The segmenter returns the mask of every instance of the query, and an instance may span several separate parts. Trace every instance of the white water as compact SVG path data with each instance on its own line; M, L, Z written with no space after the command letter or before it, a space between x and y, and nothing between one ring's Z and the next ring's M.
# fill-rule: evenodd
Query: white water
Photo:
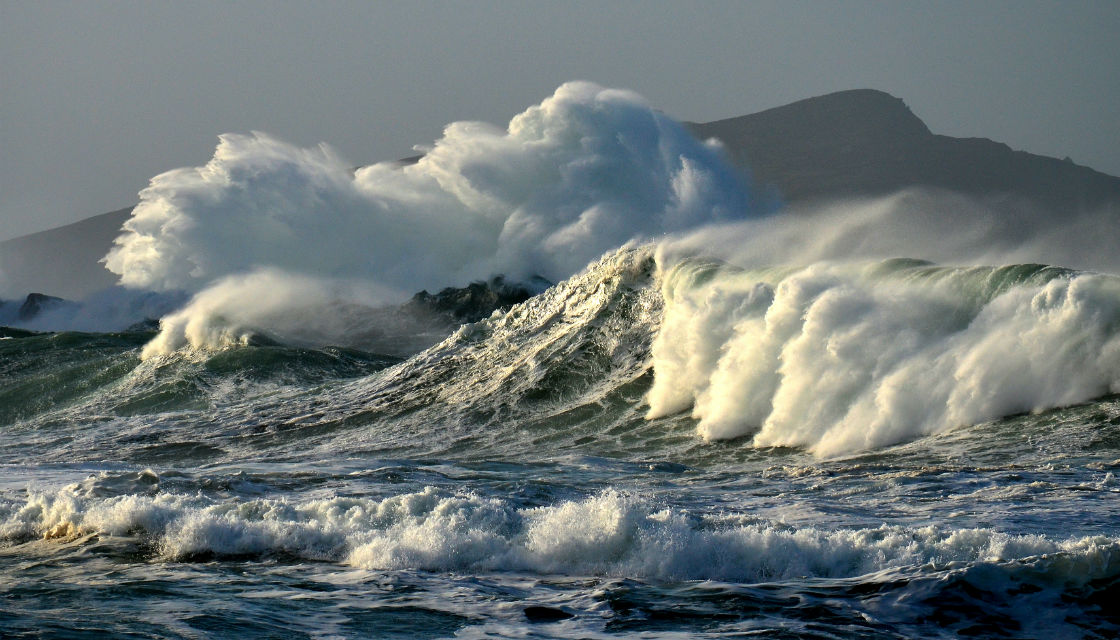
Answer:
M994 283L1005 271L981 268L956 270L917 266L886 272L888 265L817 265L803 269L750 273L687 262L662 272L661 283L666 316L653 347L655 382L649 394L650 418L691 409L703 438L720 439L752 435L754 446L798 446L824 457L872 449L1011 414L1073 404L1120 391L1120 281L1108 275L1078 274L999 288Z
M205 555L238 556L277 553L377 570L420 569L431 571L522 571L576 575L609 575L671 580L707 579L752 582L808 577L856 577L889 569L933 563L974 562L995 563L1061 553L1067 558L1053 578L1056 583L1084 584L1101 575L1111 575L1120 559L1120 541L1100 536L1057 541L1040 535L1010 535L986 529L909 528L900 526L841 530L790 527L737 514L700 515L656 505L638 495L613 491L543 507L523 508L497 497L442 492L431 487L383 499L341 498L296 501L263 498L230 501L171 493L92 497L89 482L52 492L33 493L25 503L0 505L0 538L11 540L41 538L56 545L91 535L152 538L163 560L181 560Z
M337 279L381 293L386 302L396 302L423 288L436 289L502 273L516 280L538 274L554 282L566 278L603 253L636 238L652 238L714 222L742 219L751 212L746 188L715 142L697 142L681 125L649 106L638 95L585 83L567 83L542 102L514 118L505 130L480 123L453 123L416 164L380 163L355 170L326 146L302 150L264 135L223 135L211 161L202 167L179 169L154 177L105 262L127 287L205 291L183 314L211 316L192 320L182 315L165 328L167 345L199 344L204 335L229 333L213 326L225 317L252 315L262 299L270 299L265 312L252 319L267 328L279 308L307 306L301 296L309 279L328 291ZM268 276L246 274L265 268ZM284 287L284 275L296 282Z

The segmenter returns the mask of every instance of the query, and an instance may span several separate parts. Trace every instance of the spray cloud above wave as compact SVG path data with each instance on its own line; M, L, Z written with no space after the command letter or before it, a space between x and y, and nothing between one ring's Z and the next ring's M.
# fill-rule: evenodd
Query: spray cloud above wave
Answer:
M555 281L573 274L599 255L632 239L685 230L705 223L745 218L750 206L739 174L726 163L717 144L697 142L680 124L653 109L636 94L580 82L561 85L553 95L512 119L506 130L475 122L454 122L416 164L381 163L355 170L329 148L300 149L262 134L222 136L213 158L203 167L179 169L154 177L105 262L124 285L138 288L200 290L219 278L265 268L322 278L361 279L405 293L457 284L498 273L517 278L536 274Z

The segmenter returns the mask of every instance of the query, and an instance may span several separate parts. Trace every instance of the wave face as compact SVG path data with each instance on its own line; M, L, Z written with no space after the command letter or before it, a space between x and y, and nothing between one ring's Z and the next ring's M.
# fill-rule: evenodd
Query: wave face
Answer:
M897 260L867 265L818 265L806 268L750 272L699 261L685 261L664 271L661 287L667 305L662 329L653 346L655 381L649 396L651 418L692 408L701 435L712 440L752 435L754 446L803 446L822 456L876 448L1012 414L1074 404L1120 391L1120 281L1112 276L1080 273L1039 265L950 268L912 261Z

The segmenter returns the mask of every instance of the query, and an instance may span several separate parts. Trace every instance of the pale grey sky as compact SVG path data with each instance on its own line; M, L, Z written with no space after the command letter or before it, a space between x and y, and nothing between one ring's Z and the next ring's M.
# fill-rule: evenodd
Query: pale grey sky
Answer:
M749 113L804 98L849 88L877 88L902 98L938 134L988 137L1034 153L1063 157L1120 176L1120 2L865 2L652 2L341 2L78 2L0 0L0 240L52 227L132 204L151 176L171 168L206 163L221 132L260 130L303 146L325 141L356 164L410 155L412 145L431 143L449 121L477 119L501 124L569 79L581 79L636 90L665 112L684 120L705 121Z

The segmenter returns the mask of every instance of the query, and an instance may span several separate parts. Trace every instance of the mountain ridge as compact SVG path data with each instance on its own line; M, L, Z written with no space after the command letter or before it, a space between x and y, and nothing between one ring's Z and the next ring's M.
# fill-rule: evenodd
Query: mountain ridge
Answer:
M704 123L686 123L695 136L721 139L735 164L750 172L756 184L775 190L786 203L835 197L883 195L916 185L940 188L976 196L1015 194L1051 208L1120 206L1120 179L1070 161L1014 150L1006 144L985 138L959 138L935 134L899 98L875 89L857 89L817 96L752 114Z
M0 242L0 294L17 295L34 292L40 292L75 299L116 284L117 276L105 269L99 262L111 248L113 241L120 233L121 225L131 216L131 206L58 227L14 238Z

